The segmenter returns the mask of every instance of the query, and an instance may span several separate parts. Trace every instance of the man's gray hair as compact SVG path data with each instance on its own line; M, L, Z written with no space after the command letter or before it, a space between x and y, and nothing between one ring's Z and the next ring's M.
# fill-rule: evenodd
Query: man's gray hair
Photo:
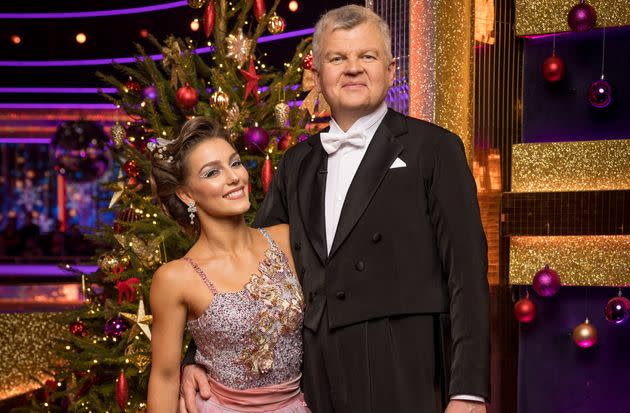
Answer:
M321 62L321 57L322 38L325 32L329 30L350 30L364 23L369 22L374 23L378 28L384 43L385 57L388 63L392 61L391 42L391 38L389 26L381 17L368 8L357 5L347 5L327 12L320 18L316 25L312 43L313 55L313 65L315 69L319 69Z

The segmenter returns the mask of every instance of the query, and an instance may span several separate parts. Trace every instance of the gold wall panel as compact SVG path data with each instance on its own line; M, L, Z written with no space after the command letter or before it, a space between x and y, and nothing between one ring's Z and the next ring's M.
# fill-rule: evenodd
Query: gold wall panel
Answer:
M559 274L563 285L589 286L630 286L630 236L623 236L521 236L511 237L510 241L509 280L511 284L531 284L535 273L547 263Z
M538 192L630 189L630 139L616 140L517 144L513 145L512 162L512 192Z
M576 0L515 0L516 10L516 34L520 36L570 31L567 21L567 16L571 8L580 1ZM609 27L630 25L630 0L588 0L588 3L594 7L597 13L597 27Z

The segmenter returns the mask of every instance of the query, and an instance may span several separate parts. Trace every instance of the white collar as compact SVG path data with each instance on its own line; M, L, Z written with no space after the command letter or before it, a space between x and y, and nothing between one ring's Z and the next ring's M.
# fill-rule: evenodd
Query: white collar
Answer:
M385 101L383 101L380 106L371 113L362 117L355 121L351 127L345 132L341 129L335 120L331 117L329 133L342 134L348 134L356 132L366 131L375 126L379 122L383 119L387 112L387 106Z

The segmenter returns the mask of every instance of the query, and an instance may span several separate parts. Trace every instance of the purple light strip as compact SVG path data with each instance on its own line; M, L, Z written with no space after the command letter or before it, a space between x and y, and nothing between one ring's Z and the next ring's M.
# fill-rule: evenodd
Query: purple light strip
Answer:
M81 109L88 110L92 109L105 110L117 110L116 105L112 104L86 103L0 103L0 109Z
M100 17L135 14L151 12L176 8L187 6L187 0L186 0L150 6L122 9L96 11L76 12L59 12L37 13L0 13L0 19L68 19L79 18Z
M0 264L0 277L5 276L67 276L73 278L77 277L74 273L64 270L53 264ZM72 267L86 274L92 273L96 271L99 267L92 265L78 265Z
M134 57L122 57L120 58L97 59L77 60L62 60L40 61L0 61L0 67L50 67L73 66L109 65L114 62L119 64L134 63L137 59ZM311 28L267 36L262 36L258 39L258 43L265 43L290 38L304 36L314 33L314 29ZM195 50L195 54L204 54L212 51L212 47L204 47ZM163 59L161 54L150 55L150 59L158 61Z
M28 137L24 138L6 137L0 137L0 144L43 144L47 145L51 143L51 138L39 137ZM0 274L1 276L1 271Z
M63 87L0 87L0 93L9 94L29 93L34 94L46 94L50 93L65 94L95 94L99 93L99 88ZM100 88L105 93L117 93L117 88Z

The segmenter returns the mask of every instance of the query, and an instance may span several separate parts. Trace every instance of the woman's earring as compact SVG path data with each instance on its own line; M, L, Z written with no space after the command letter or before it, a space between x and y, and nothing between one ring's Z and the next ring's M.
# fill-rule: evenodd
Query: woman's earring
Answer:
M190 224L193 225L194 225L194 220L197 209L195 205L194 200L192 203L188 204L188 208L187 210L189 214L190 220Z

